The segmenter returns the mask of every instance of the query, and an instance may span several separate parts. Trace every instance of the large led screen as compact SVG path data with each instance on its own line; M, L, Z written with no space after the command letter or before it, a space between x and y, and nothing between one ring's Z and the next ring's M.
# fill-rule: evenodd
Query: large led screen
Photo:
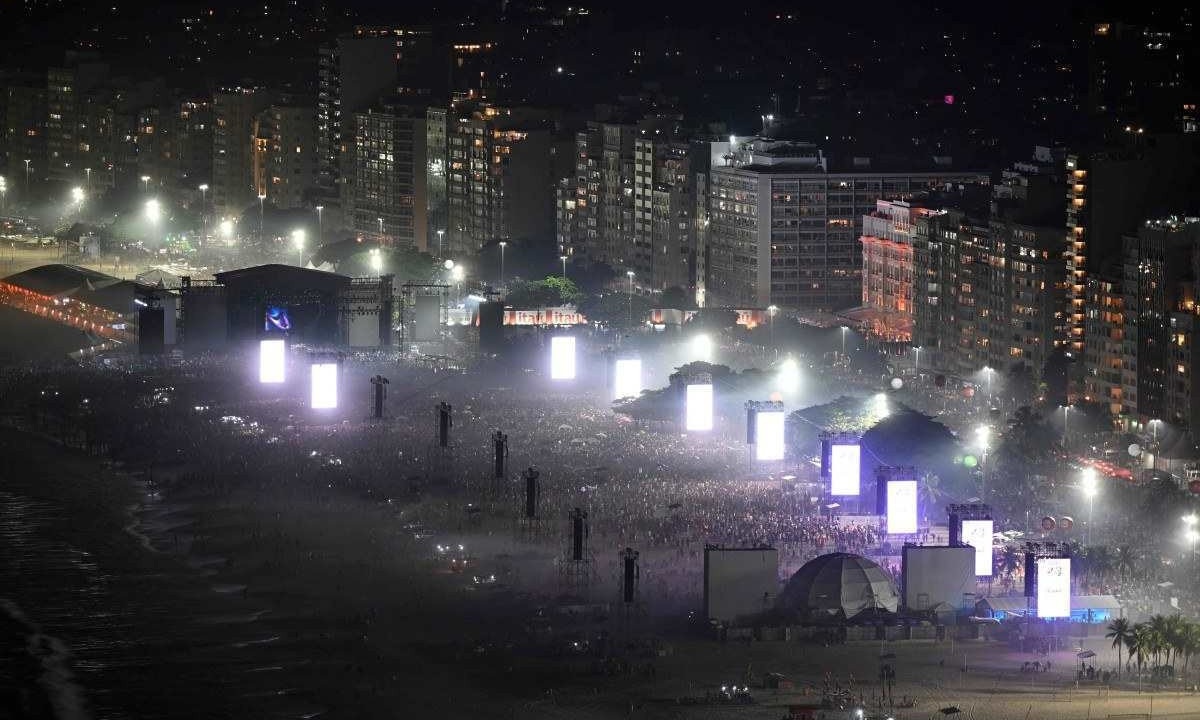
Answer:
M773 410L769 411L759 410L755 413L755 457L757 461L778 461L784 459L785 445L785 413L781 410Z
M1070 616L1070 559L1058 558L1042 558L1037 560L1037 615L1042 618L1065 618Z
M686 387L685 427L687 431L711 431L713 426L713 386L709 384L693 384Z
M551 380L573 380L576 375L576 345L574 336L557 336L551 338Z
M269 384L276 384L285 382L286 362L286 345L283 339L260 340L259 373L260 383Z
M830 448L830 494L837 496L856 496L860 494L860 446L856 444L833 444Z
M314 363L311 367L311 409L336 409L338 405L338 365L334 361L324 363Z
M641 360L636 358L620 359L616 360L614 371L614 398L637 397L642 393L642 367Z
M909 534L916 533L918 528L917 507L917 480L892 480L887 482L887 534Z
M961 537L963 544L970 545L975 550L975 576L989 577L993 576L993 544L994 524L993 520L962 520L962 526Z

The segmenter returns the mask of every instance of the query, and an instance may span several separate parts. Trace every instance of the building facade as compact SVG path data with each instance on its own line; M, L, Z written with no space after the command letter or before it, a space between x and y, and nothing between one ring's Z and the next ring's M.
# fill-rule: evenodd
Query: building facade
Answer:
M427 117L423 109L400 105L383 104L377 108L356 114L355 149L355 193L353 229L361 236L377 238L382 244L426 251L429 237L428 231L426 163Z
M213 93L213 153L212 202L217 215L238 215L256 198L257 192L253 178L254 142L254 126L257 116L270 105L271 97L265 89L256 87L234 87Z
M832 170L819 148L807 143L754 139L732 147L727 163L710 170L707 287L708 300L730 305L833 311L857 306L862 298L861 222L880 198L901 198L948 183L988 183L987 173L952 171L892 172L872 171L868 159L855 159L847 170Z
M928 210L904 201L878 200L874 211L862 218L863 235L859 238L862 245L862 265L863 281L862 304L867 325L872 335L889 342L911 343L914 317L913 293L914 289L914 242L917 218L932 213Z

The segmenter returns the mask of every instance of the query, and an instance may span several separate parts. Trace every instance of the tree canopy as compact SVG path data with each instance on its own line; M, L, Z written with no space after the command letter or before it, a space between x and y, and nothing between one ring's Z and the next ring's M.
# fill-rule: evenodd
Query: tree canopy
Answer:
M531 309L576 304L583 298L582 294L572 280L558 276L548 276L541 281L526 281L520 280L509 283L506 302L513 307L519 309Z

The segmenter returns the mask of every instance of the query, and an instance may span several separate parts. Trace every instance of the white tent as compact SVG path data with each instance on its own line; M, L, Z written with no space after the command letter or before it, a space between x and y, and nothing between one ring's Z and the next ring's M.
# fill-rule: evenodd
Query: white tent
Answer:
M845 553L832 553L812 559L792 576L780 597L780 605L815 616L842 617L850 619L866 611L896 612L899 605L899 596L888 575L875 563L861 556Z

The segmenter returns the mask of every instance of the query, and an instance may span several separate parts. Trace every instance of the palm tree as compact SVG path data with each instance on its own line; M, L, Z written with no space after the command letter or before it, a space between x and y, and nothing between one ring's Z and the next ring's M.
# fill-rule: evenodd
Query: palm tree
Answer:
M1011 546L1005 546L999 559L1001 573L1006 576L1010 584L1015 571L1022 565L1022 557L1015 547Z
M1090 549L1089 554L1092 569L1101 584L1105 583L1113 571L1114 567L1114 558L1112 553L1107 546L1098 546Z
M1152 631L1146 623L1140 623L1134 626L1133 631L1126 640L1127 652L1130 660L1136 660L1139 676L1152 644Z
M1165 652L1168 654L1167 661L1169 664L1169 655L1168 636L1170 632L1170 622L1168 617L1159 614L1151 617L1147 623L1151 632L1152 644L1152 649L1156 665L1160 664L1161 655Z
M941 484L940 477L932 473L925 473L923 480L919 486L921 494L921 505L927 509L938 507L947 494Z
M1118 618L1109 623L1105 637L1112 640L1112 647L1118 652L1118 677L1120 676L1122 656L1121 658L1122 647L1128 644L1133 632L1132 628L1128 620L1124 618Z
M1134 569L1136 565L1136 558L1131 547L1127 545L1117 547L1115 559L1117 570L1122 580L1132 577Z

